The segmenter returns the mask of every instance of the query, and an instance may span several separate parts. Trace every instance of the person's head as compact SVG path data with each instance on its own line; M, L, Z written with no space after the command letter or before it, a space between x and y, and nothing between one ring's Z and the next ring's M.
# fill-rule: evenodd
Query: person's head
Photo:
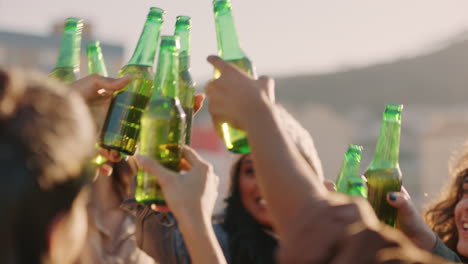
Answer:
M3 213L0 219L1 236L0 241L0 263L72 263L78 255L84 242L86 230L86 191L84 187L90 177L84 168L94 146L93 125L87 107L80 96L59 83L50 81L45 77L30 72L8 71L0 69L0 161L2 189L0 193L0 209Z
M231 254L233 259L240 263L273 263L273 258L272 253L278 242L264 231L272 229L272 222L271 217L268 211L267 204L260 192L257 183L256 175L251 154L239 156L233 164L231 171L230 196L226 199L227 205L225 212L223 226L230 235ZM289 136L295 144L306 162L310 165L311 175L315 175L321 182L324 179L320 160L318 156L311 136L285 109L277 104L276 109Z
M447 246L462 256L468 257L468 146L467 146L462 156L451 170L452 182L447 190L442 194L440 199L428 209L425 215L426 222L431 227Z
M257 223L270 229L272 225L270 216L267 210L266 202L260 193L257 183L254 167L251 155L247 154L239 157L234 163L231 172L230 197L228 201L228 207L234 203L236 203L251 216L252 216ZM321 163L316 150L311 136L282 106L276 105L276 110L280 117L284 128L286 129L288 135L293 141L306 162L310 165L311 173L315 175L322 182L324 178Z

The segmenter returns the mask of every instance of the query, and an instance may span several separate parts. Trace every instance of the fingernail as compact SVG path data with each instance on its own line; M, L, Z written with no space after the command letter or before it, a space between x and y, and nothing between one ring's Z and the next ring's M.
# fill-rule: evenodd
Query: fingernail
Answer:
M389 192L389 199L393 201L396 201L397 197L396 196L392 191L390 194Z
M113 170L112 166L108 165L109 164L105 164L103 165L102 165L100 169L102 174L106 175L107 176L111 176Z

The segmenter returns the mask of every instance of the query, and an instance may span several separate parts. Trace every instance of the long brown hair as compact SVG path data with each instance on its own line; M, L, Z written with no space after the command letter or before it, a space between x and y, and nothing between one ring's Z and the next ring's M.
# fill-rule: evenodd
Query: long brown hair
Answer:
M457 252L458 236L458 232L455 221L455 215L454 211L456 206L463 196L463 182L468 176L468 144L465 144L465 148L461 156L450 170L450 174L452 178L452 182L448 188L442 193L440 198L432 205L428 209L425 214L425 219L430 228L436 233L447 246L455 252Z
M228 233L230 262L234 264L265 264L274 263L274 253L278 243L275 238L267 234L264 230L269 228L261 225L255 219L245 208L243 204L240 189L240 178L242 162L247 155L242 155L233 165L231 172L231 177L230 196L226 199L227 205L222 225L224 230Z

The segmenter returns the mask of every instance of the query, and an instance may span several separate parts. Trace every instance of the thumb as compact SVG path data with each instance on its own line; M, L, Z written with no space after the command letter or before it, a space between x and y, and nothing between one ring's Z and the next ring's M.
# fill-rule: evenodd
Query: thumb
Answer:
M390 192L388 193L387 194L387 200L389 204L393 207L398 209L400 212L404 213L409 212L409 208L410 204L409 201L409 197L407 197L401 192Z
M131 80L131 76L128 76L128 75L121 78L117 79L100 76L100 78L97 78L95 82L97 86L101 89L116 91L121 89L125 87Z
M189 147L188 146L184 146L183 151L183 155L185 159L189 162L191 166L196 167L201 165L202 164L206 163L199 155L196 151Z
M136 158L137 162L140 169L152 175L157 177L157 180L160 185L164 190L164 186L171 183L177 175L173 172L163 166L157 161L145 156L139 155L137 153Z
M205 95L202 93L198 94L197 93L194 97L194 114L195 114L202 108L204 100L205 100Z

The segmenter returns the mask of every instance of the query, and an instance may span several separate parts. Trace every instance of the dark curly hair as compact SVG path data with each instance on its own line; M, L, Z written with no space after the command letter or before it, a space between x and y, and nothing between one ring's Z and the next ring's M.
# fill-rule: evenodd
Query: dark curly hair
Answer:
M442 193L440 198L432 205L428 209L425 214L425 218L426 222L429 226L451 250L458 253L457 249L458 239L458 232L455 221L455 215L454 211L456 206L463 196L463 182L468 179L468 145L466 145L463 153L458 161L451 167L450 174L453 179L452 182L446 191Z
M264 231L270 227L261 226L245 208L242 203L240 189L240 171L242 162L246 155L245 155L235 162L231 171L231 195L226 199L227 205L222 226L228 234L229 240L229 247L232 263L237 264L267 264L274 263L274 253L278 244L277 240Z

